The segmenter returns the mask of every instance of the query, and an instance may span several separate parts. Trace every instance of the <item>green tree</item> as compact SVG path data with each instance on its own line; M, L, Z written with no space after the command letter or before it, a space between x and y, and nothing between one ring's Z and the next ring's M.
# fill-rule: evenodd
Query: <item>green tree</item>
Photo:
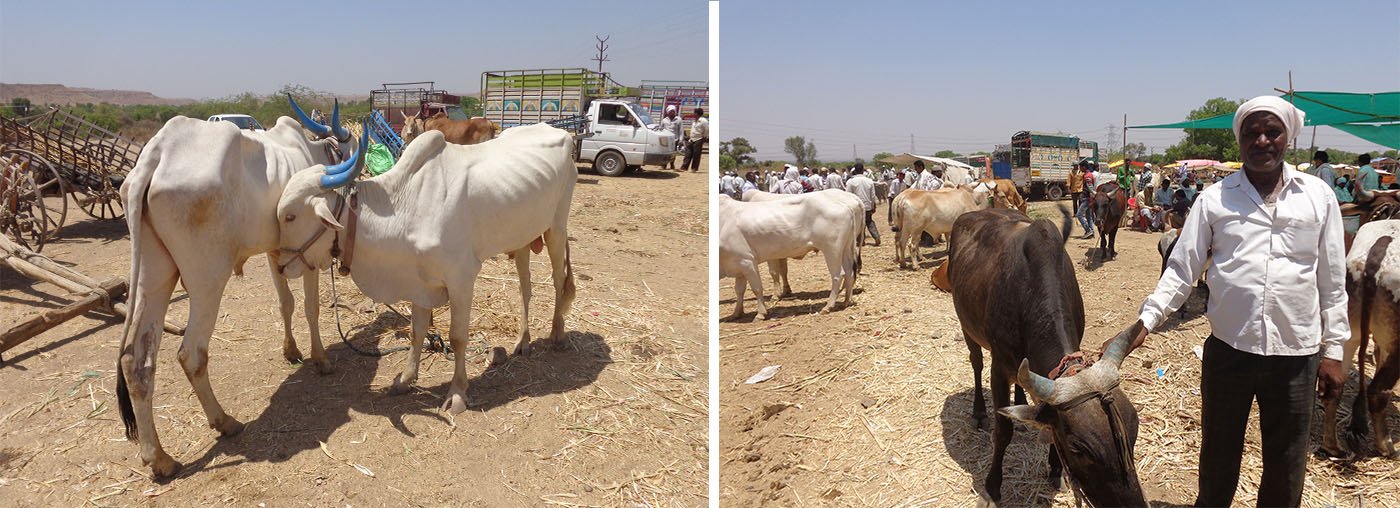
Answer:
M721 153L719 157L720 170L729 170L737 168L739 165L735 158L727 153Z
M813 142L805 140L803 136L793 136L786 139L784 143L784 150L794 157L798 166L803 166L814 165L817 161L816 157L817 151Z
M872 157L872 161L877 164L883 163L884 160L890 158L894 156L894 154L887 152L879 152Z
M955 152L950 150L941 150L935 153L933 157L948 158L952 158L960 156Z
M1232 131L1227 129L1186 129L1186 138L1166 150L1167 159L1176 160L1200 158L1224 161L1239 159L1239 148ZM1207 100L1203 106L1191 111L1185 120L1197 120L1232 113L1238 108L1240 102L1218 97Z
M11 100L11 108L9 108L15 115L20 117L27 116L30 114L32 104L29 99L22 97L16 97Z
M721 142L721 155L727 155L734 159L736 165L745 166L753 164L755 159L750 155L756 152L756 150L745 137L737 137L727 142Z
M1137 142L1139 143L1129 143L1123 147L1123 155L1134 160L1143 160L1147 155L1147 148L1144 143Z
M484 116L484 110L479 98L474 96L464 96L461 100L461 106L465 114L469 117L477 117Z

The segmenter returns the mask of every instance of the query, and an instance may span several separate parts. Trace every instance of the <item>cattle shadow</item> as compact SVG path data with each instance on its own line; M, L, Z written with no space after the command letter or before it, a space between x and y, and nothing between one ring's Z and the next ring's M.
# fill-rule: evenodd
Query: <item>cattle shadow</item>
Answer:
M128 228L125 219L89 219L73 223L65 224L54 238L48 242L55 244L86 244L93 240L99 240L103 245L128 237ZM80 218L86 216L76 209L69 209L69 218L76 212Z
M774 300L771 294L767 297L767 312L766 319L770 321L779 318L799 315L816 314L825 306L830 293L829 290L801 291L796 291L778 301ZM735 300L732 296L728 298L721 298L718 303L727 310L722 309L720 315L720 322L754 322L757 310L757 299L750 294L745 300L745 312L736 319L730 318ZM862 288L853 288L853 297L851 305L844 305L844 292L839 293L836 306L832 312L837 313L841 312L848 308L858 307L860 302L855 297L860 295L864 292ZM807 302L799 305L792 302L803 300Z
M668 180L678 178L682 172L677 172L669 170L655 169L650 170L630 170L618 176L609 178L630 178L656 180ZM593 183L597 183L603 176L595 171L590 167L579 167L581 173L585 171L589 174L598 177Z
M587 178L581 176L577 178L576 182L580 184L596 185L600 183L599 178Z
M450 362L444 382L436 386L421 385L403 395L389 395L386 387L371 387L380 368L390 369L395 375L402 368L405 352L379 357L356 354L332 333L327 335L327 355L335 371L322 376L310 368L297 368L278 385L262 413L245 422L247 427L239 435L219 439L203 455L186 466L178 478L250 462L283 462L302 452L313 450L351 420L352 413L382 417L404 436L416 436L403 419L408 416L421 416L449 426L452 421L439 409L450 384ZM487 412L516 400L576 390L594 383L605 366L612 363L611 350L602 336L594 333L571 331L558 343L536 340L531 355L523 357L512 356L504 363L469 378L469 411ZM362 349L372 347L388 348L392 344L377 344L387 323L403 327L404 320L384 311L372 323L359 327L349 339ZM479 369L485 358L473 352L489 349L473 346L467 353L468 372ZM445 355L425 352L419 372L425 372L430 361L440 362L433 370L441 370ZM388 340L400 346L407 334L401 331Z
M1207 300L1209 293L1208 289L1197 288L1193 286L1187 300L1179 309L1168 314L1163 322L1154 332L1161 332L1172 331L1187 325L1191 321L1205 313Z
M1350 434L1349 426L1354 415L1352 405L1359 391L1359 379L1354 371L1349 373L1341 395L1336 416L1339 444L1353 455L1343 458L1330 457L1324 453L1321 447L1326 420L1326 416L1322 399L1316 399L1310 432L1313 455L1341 476L1354 480L1362 473L1356 466L1357 462L1372 460L1393 460L1382 457L1374 445L1375 425L1372 421L1365 436L1354 436ZM1382 417L1387 419L1389 426L1389 435L1393 442L1400 443L1400 407L1393 398L1382 413ZM1373 365L1368 365L1368 386L1373 373Z
M946 453L969 475L971 487L982 499L987 499L984 483L992 458L992 434L990 429L995 425L995 414L989 392L985 392L988 430L977 429L972 416L973 388L969 387L946 397L940 415L940 421ZM1016 425L1003 467L1002 500L998 507L1030 506L1035 507L1049 507L1056 492L1051 486L1046 476L1049 470L1048 459L1049 447L1036 442L1036 433L1020 424ZM1011 458L1012 454L1025 452L1026 446L1031 448L1035 466L1029 471L1018 471L1013 468L1019 462ZM970 383L971 366L965 372ZM1028 499L1029 504L1018 504L1022 498Z

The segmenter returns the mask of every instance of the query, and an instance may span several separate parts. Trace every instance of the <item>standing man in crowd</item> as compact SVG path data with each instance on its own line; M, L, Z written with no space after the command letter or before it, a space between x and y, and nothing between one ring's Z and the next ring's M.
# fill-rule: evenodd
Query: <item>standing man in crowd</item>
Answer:
M1072 166L1067 180L1067 189L1072 201L1072 209L1077 211L1079 207L1080 201L1084 198L1083 193L1083 175L1081 172L1082 163L1078 163Z
M1258 401L1263 469L1256 500L1259 506L1299 506L1304 484L1315 392L1326 398L1338 396L1345 380L1341 364L1343 342L1349 337L1342 221L1334 193L1320 180L1283 166L1289 141L1303 128L1304 112L1276 96L1259 96L1240 105L1232 122L1245 168L1205 190L1187 216L1184 228L1155 291L1143 302L1133 348L1186 301L1208 255L1216 263L1207 280L1215 295L1207 312L1212 332L1205 344L1201 369L1201 439L1196 506L1231 506L1237 486L1251 404Z
M1088 159L1079 162L1082 169L1082 175L1083 195L1080 201L1076 216L1085 232L1081 239L1090 239L1094 237L1094 227L1092 218L1090 202L1094 192L1096 179L1092 164Z
M698 172L699 164L703 147L708 140L708 121L704 116L704 112L703 108L695 108L696 119L692 124L687 148L686 157L682 165L682 170L688 169L692 172Z
M857 162L852 171L852 175L845 183L845 190L853 194L860 200L865 212L865 224L869 234L874 241L875 246L880 246L880 239L878 231L873 220L873 216L878 200L875 191L874 182L864 174L864 168L863 163Z
M684 146L683 127L683 123L678 116L678 111L675 105L666 106L664 116L660 123L661 130L673 134L674 144L673 149L678 153L682 152L681 148ZM674 169L675 156L673 155L667 162L665 169L670 170Z
M786 165L783 179L779 181L775 190L770 190L770 192L781 194L801 194L804 190L800 180L800 176L798 168L790 165Z
M842 175L840 170L839 168L829 171L831 172L827 175L826 184L826 188L831 189L845 189L845 180Z
M753 171L749 171L745 173L743 181L741 182L740 193L740 200L742 200L742 196L746 194L750 191L758 190L757 183L757 174Z
M887 223L893 229L893 200L908 187L905 183L905 176L903 171L891 175L892 177L889 181L887 196L888 205L887 212Z
M1312 159L1313 169L1312 174L1330 185L1335 186L1336 182L1336 175L1332 166L1329 162L1329 156L1327 152L1322 150L1317 150Z
M1126 191L1131 195L1135 192L1133 185L1134 177L1132 167L1133 160L1128 158L1123 161L1123 165L1118 168L1116 176L1117 182L1120 188Z
M1379 175L1376 171L1370 164L1372 159L1369 153L1361 153L1357 160L1357 165L1360 166L1356 174L1355 184L1359 190L1372 191L1380 189L1380 184ZM1352 194L1353 196L1361 194L1359 191Z

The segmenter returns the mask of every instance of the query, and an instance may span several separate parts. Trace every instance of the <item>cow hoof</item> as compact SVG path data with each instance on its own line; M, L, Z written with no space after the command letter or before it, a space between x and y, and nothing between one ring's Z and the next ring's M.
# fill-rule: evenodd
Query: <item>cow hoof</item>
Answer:
M409 392L412 388L412 386L416 379L411 379L405 380L404 376L401 372L395 379L387 393L392 396L402 395Z
M467 407L465 396L461 394L450 394L441 406L441 410L453 415L459 414L465 411Z
M766 320L766 314L760 313L756 313L754 319L752 320L756 322L758 321L762 321Z
M1396 449L1393 441L1387 439L1377 443L1377 448L1381 456L1390 459L1400 459L1400 453Z
M1342 460L1349 460L1353 458L1353 454L1349 451L1339 446L1324 444L1319 449L1320 453L1326 456Z
M995 501L979 496L978 502L976 506L979 508L996 508L997 505Z
M491 349L488 357L487 368L496 367L505 364L508 358L505 348L497 346Z
M321 357L323 358L313 358L304 362L303 365L310 365L319 375L328 375L334 372L334 370L327 358Z
M826 314L830 313L833 309L833 307L828 305L828 306L823 307L819 312L819 314Z
M222 419L216 422L210 422L210 427L216 430L224 437L231 437L239 434L245 429L245 424L230 416L224 415Z
M303 359L302 353L294 346L288 348L284 347L284 359L288 362L294 364L302 363Z
M1062 481L1063 477L1060 472L1057 471L1050 474L1048 480L1052 490L1057 491L1062 488Z
M178 473L181 469L182 465L167 454L162 450L157 450L156 460L146 463L151 467L153 476L158 479L163 479L172 477Z
M530 354L532 348L532 344L527 340L518 344L512 354L519 356L524 356Z

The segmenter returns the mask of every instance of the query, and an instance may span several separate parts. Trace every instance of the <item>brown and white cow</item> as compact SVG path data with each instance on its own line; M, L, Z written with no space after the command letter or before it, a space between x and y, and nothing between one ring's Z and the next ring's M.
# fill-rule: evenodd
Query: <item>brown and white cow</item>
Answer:
M1348 235L1347 273L1348 317L1353 335L1344 345L1343 369L1348 372L1354 362L1359 371L1360 387L1353 403L1350 432L1355 443L1364 442L1369 420L1374 422L1374 444L1381 455L1400 459L1390 433L1384 413L1400 374L1400 244L1391 244L1400 234L1400 191L1359 192L1357 203L1343 207L1349 214L1360 214L1362 224L1354 235ZM1349 452L1341 446L1337 434L1337 411L1340 401L1338 397L1324 400L1323 452L1336 456L1350 456ZM1377 371L1368 384L1364 371L1367 354L1373 354Z
M1026 200L1022 197L1014 183L1008 179L984 179L979 182L995 186L995 192L1000 195L1004 196L1011 206L1025 214L1028 209Z
M497 126L487 119L479 117L463 120L457 120L449 118L443 113L439 112L428 118L421 118L419 114L411 115L403 114L405 122L401 132L405 145L424 132L434 130L442 132L447 142L462 145L471 145L493 139L497 134Z
M1050 220L1032 220L1016 210L993 209L971 212L958 218L951 234L946 274L973 368L974 388L973 416L978 426L985 426L986 412L982 391L983 349L992 352L991 392L996 413L992 460L984 486L992 504L1001 499L1003 458L1013 433L1013 418L1050 437L1050 481L1057 486L1065 465L1074 484L1093 506L1146 506L1133 459L1139 421L1135 408L1119 385L1118 366L1143 323L1137 322L1113 340L1099 361L1091 363L1080 349L1085 325L1083 303L1073 266L1065 249L1071 221L1068 210L1062 207L1063 225L1059 230ZM1009 392L1013 381L1018 387L1014 407ZM1022 388L1038 403L1026 406Z
M935 239L952 231L954 221L963 214L993 206L996 199L992 184L980 183L970 187L947 188L929 191L914 189L907 189L894 199L896 239L896 262L902 267L906 267L906 252L913 263L918 263L921 259L918 249L918 243L921 233L927 233Z

